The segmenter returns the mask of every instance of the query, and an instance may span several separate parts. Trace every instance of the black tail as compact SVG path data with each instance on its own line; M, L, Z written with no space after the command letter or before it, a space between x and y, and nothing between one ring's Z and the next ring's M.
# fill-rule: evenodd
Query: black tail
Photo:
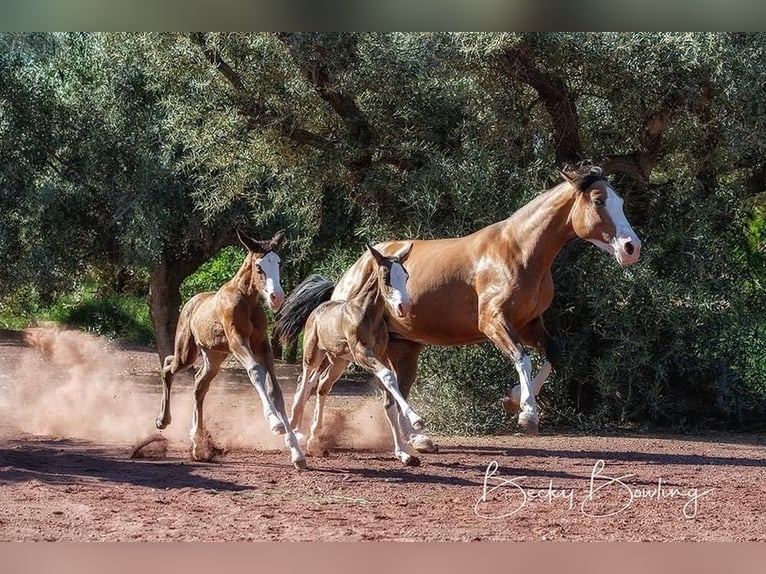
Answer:
M311 312L322 303L330 299L335 286L332 282L318 275L311 275L296 287L286 298L274 324L274 334L281 339L286 347L295 343Z

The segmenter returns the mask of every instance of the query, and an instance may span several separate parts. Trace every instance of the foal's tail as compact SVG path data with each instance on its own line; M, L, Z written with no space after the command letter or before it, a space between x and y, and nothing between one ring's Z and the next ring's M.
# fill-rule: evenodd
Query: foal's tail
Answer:
M281 339L285 346L289 346L295 343L311 312L322 303L330 299L335 286L332 282L318 275L311 275L296 287L286 298L274 324L274 334Z

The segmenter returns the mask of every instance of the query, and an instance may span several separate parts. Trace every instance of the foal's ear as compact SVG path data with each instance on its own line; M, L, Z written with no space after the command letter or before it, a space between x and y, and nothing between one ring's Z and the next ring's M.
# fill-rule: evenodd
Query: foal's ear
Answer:
M378 265L382 265L387 262L387 258L368 243L367 247L370 252L378 264Z
M403 247L393 255L398 258L401 263L404 263L410 254L413 246L413 242L409 242Z
M273 251L277 252L281 246L286 235L286 230L282 229L275 234L271 240L270 246Z
M250 252L263 253L265 250L262 242L256 240L250 237L243 232L237 229L237 235L239 240L244 247Z

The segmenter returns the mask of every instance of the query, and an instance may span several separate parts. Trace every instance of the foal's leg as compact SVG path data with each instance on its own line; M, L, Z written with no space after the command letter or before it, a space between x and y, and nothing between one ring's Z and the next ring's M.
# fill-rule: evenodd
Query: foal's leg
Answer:
M318 372L304 364L301 375L298 381L293 399L292 409L290 417L290 427L294 432L299 433L303 418L306 403L316 385L318 378Z
M343 373L348 364L347 360L336 357L332 363L329 359L322 362L322 366L326 366L319 376L316 401L315 405L314 414L307 444L307 450L314 455L326 455L326 450L323 445L322 429L322 425L324 409L326 399L335 383Z
M403 397L407 397L412 386L416 380L419 355L425 346L414 342L401 339L389 339L387 353L398 379L398 384ZM406 437L409 437L409 442L418 452L429 453L438 452L438 448L429 437L413 428L409 421L400 412L400 425ZM384 392L384 403L386 409L395 404L392 395Z
M528 323L519 334L523 343L532 347L540 353L545 355L546 359L538 372L535 376L532 384L535 397L539 395L541 389L550 374L552 369L559 361L561 352L558 346L545 328L542 317L537 317ZM503 399L503 406L509 413L517 413L520 408L521 385L515 385Z
M277 416L282 421L285 436L284 441L291 454L291 461L295 467L301 470L306 468L305 456L300 448L298 438L288 420L281 388L278 383L274 367L274 358L272 350L268 340L264 340L260 353L255 353L255 358L265 366L267 375L265 383L266 395L275 407Z
M176 345L175 355L166 356L161 373L162 389L162 394L159 414L156 419L155 424L158 429L164 429L171 423L170 398L171 389L174 375L188 369L195 363L198 354L198 350L191 335L189 341L185 341L183 346Z
M420 466L420 460L416 457L409 454L406 449L406 441L402 435L402 421L405 417L400 417L400 411L393 399L386 400L384 411L391 429L394 443L394 452L396 457L406 466ZM384 394L388 396L390 394L384 391Z
M208 391L210 383L219 371L220 367L227 355L226 353L217 353L212 351L202 350L202 367L195 377L194 394L195 401L190 432L190 436L192 443L192 456L195 461L208 461L213 458L214 450L210 444L208 435L204 428L203 413L203 407L204 399Z
M296 392L294 396L290 421L290 426L295 432L299 432L307 399L311 394L317 383L320 373L329 367L326 353L318 348L318 340L313 320L310 318L304 333L303 356L303 366L302 373L296 388Z
M400 392L397 377L393 370L378 359L371 350L361 345L357 345L352 352L354 361L361 367L374 374L381 382L384 388L393 398L400 408L402 413L408 420L412 427L416 430L423 430L425 427L425 422L412 408Z
M287 429L287 421L285 415L284 420L278 416L278 411L267 392L266 385L267 370L262 363L258 361L250 346L250 341L236 334L227 335L231 351L244 367L252 384L255 388L262 403L264 416L269 424L273 434L284 434Z

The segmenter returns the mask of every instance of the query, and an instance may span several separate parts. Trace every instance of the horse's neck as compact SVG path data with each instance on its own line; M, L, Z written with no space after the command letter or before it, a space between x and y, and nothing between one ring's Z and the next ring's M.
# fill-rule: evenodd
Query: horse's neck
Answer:
M374 273L369 276L357 295L358 303L362 310L362 316L370 318L374 323L378 321L383 317L385 301L379 287L378 273Z
M261 287L257 278L253 275L252 253L248 253L239 269L229 283L234 286L237 290L250 297L256 297Z
M570 218L575 199L574 191L568 183L563 183L537 197L521 208L502 223L503 232L506 237L521 250L522 258L528 266L535 266L543 272L549 271L553 261L564 245L576 236Z

